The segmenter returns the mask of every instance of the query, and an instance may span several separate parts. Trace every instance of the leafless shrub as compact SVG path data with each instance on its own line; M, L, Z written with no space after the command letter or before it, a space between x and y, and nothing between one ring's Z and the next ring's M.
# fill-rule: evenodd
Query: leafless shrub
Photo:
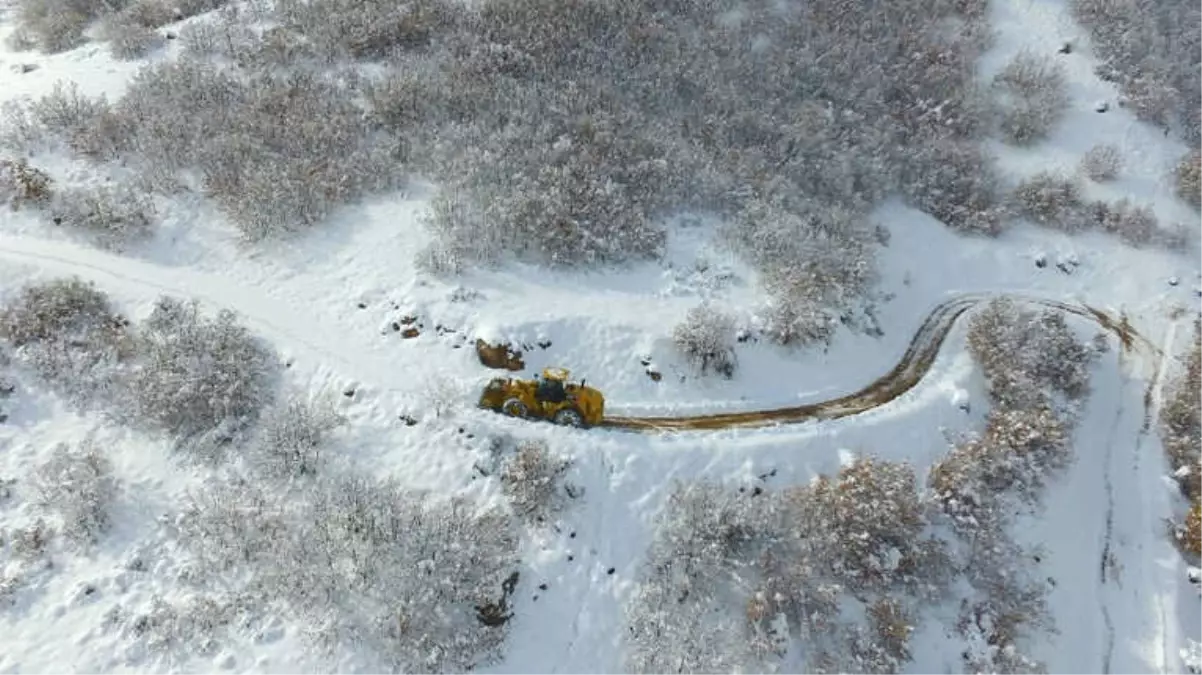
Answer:
M1165 234L1160 231L1158 219L1149 205L1135 205L1126 197L1112 203L1096 202L1091 205L1090 214L1093 224L1106 232L1116 235L1129 244L1136 246L1144 246L1158 239L1163 239Z
M1080 231L1090 225L1085 215L1080 185L1071 178L1046 172L1042 172L1021 181L1012 194L1013 208L1017 215L1028 219L1037 224L1068 232Z
M0 203L8 203L14 209L30 204L37 206L47 203L51 199L53 181L47 173L31 165L24 159L12 160L0 158Z
M1002 232L1005 210L995 163L976 142L941 141L915 148L912 159L908 162L903 187L907 200L917 208L929 214L955 230L967 234L995 236Z
M131 0L116 15L120 23L127 25L148 28L157 28L184 18L182 8L167 0ZM196 4L191 2L185 2L184 5Z
M180 522L179 541L196 556L198 573L234 580L234 591L261 606L277 606L311 628L308 634L322 647L343 648L350 644L380 659L390 669L428 672L463 671L496 657L507 631L508 601L518 580L514 572L518 540L509 515L499 510L482 511L463 499L443 499L405 490L394 483L354 475L329 477L299 495L280 494L239 478L218 483L191 499Z
M734 350L735 322L733 317L712 306L702 305L690 310L683 322L676 326L673 333L673 340L677 348L685 355L688 360L698 365L703 374L711 370L728 378L733 375L737 363Z
M118 14L106 17L102 24L101 36L109 43L110 53L118 60L128 61L142 58L165 43L165 39L151 27L146 26L130 17Z
M1121 168L1122 158L1118 148L1109 144L1100 144L1093 147L1081 158L1081 171L1091 180L1097 182L1109 181L1116 178Z
M834 330L834 316L852 306L876 281L875 248L871 227L862 216L834 205L812 202L784 206L763 201L752 201L740 215L732 232L733 243L762 271L762 281L773 300L766 317L765 332L782 344L800 344L827 339Z
M1019 650L1020 639L1047 629L1053 624L1047 602L1047 588L1039 582L1029 581L1013 571L1008 573L991 573L980 585L981 598L963 606L956 628L967 645L963 653L964 667L972 672L1046 673L1045 665Z
M106 295L78 279L57 279L24 288L0 308L0 337L13 346L15 359L32 367L40 376L75 403L83 405L94 402L97 396L111 389L122 364L133 354L127 321L115 311Z
M1194 342L1186 361L1184 372L1170 384L1169 391L1160 413L1161 436L1171 464L1183 493L1196 502L1202 494L1202 393L1202 328L1196 322Z
M111 526L110 506L116 498L117 486L111 463L94 445L89 443L76 447L60 444L53 452L50 459L35 469L31 483L35 496L35 503L41 508L57 515L62 520L62 531L70 540L83 545L94 544Z
M958 526L973 530L983 528L1006 519L1006 497L1014 495L1029 502L1037 502L1049 478L1065 468L1072 459L1068 430L1053 412L1046 409L999 409L991 412L982 435L959 444L932 469L930 482L946 511Z
M928 535L928 510L918 492L913 470L904 465L863 458L814 484L765 493L759 488L751 494L708 484L681 486L674 491L659 518L644 578L628 606L628 666L633 672L764 670L776 667L794 640L800 641L808 672L892 672L910 659L908 641L914 604L940 596L955 570L944 542ZM863 626L842 613L845 606L868 618Z
M59 191L46 210L55 223L78 230L94 237L101 244L108 247L120 247L130 242L148 237L157 219L155 208L150 199L138 190L125 185L115 186L74 187Z
M1092 42L1102 60L1097 70L1102 78L1116 83L1124 94L1125 102L1139 118L1169 129L1177 130L1189 145L1196 147L1202 139L1199 129L1199 103L1202 99L1202 84L1197 75L1202 59L1199 48L1202 38L1202 9L1192 3L1154 2L1116 2L1112 0L1075 0L1069 5L1076 19L1089 30Z
M1202 503L1196 495L1179 530L1178 539L1182 548L1196 559L1202 556Z
M150 170L172 174L183 169L199 169L206 191L250 241L301 230L326 218L333 209L363 195L396 186L399 175L394 145L373 135L344 85L313 74L257 72L245 82L204 63L188 60L154 66L139 73L117 110L137 132L133 144Z
M522 520L532 523L544 523L565 509L569 497L565 489L564 476L572 463L568 460L553 456L544 443L530 442L519 446L514 454L504 462L500 475L502 490L509 500L515 512Z
M1184 157L1177 165L1175 170L1176 186L1176 191L1179 197L1196 208L1202 208L1202 151L1193 151Z
M382 5L362 0L286 0L277 5L276 12L284 26L301 34L328 60L342 59L375 60L386 58L397 52L427 46L434 35L444 33L456 14L454 8L436 0Z
M183 658L187 656L211 656L218 650L223 632L240 620L244 622L254 621L252 609L236 599L229 600L217 594L195 594L176 601L170 601L155 593L147 605L135 611L123 611L119 609L105 617L131 642L144 646L151 654L168 659Z
M251 65L264 47L258 31L244 20L223 19L214 21L199 21L191 23L181 30L179 38L187 55L199 57L219 56L241 65Z
M164 429L184 441L203 441L220 445L234 439L258 419L261 410L272 402L276 358L270 347L241 326L232 312L223 310L212 318L202 315L197 305L162 296L149 317L141 324L138 337L139 358L130 381L132 419Z
M84 32L94 20L110 9L111 5L101 0L22 0L16 4L16 22L19 29L44 52L51 53L66 51L85 43Z
M1029 145L1046 138L1055 124L1061 119L1068 104L1066 89L1067 84L1063 66L1049 57L1041 56L1028 52L1021 52L994 78L994 87L999 96L999 104L1002 108L1001 117L1001 132L1008 141L1017 145Z
M299 477L317 475L323 466L322 454L328 434L347 421L327 400L310 401L294 396L270 409L260 423L254 448L259 462L268 474L290 477Z
M993 301L970 321L968 336L969 350L982 369L988 382L991 397L997 405L1007 409L1036 409L1051 405L1050 394L1055 392L1075 401L1088 393L1089 373L1093 352L1072 333L1061 314L1050 310L1039 313L1020 309L1014 300L1002 298Z
M26 150L47 139L58 141L83 156L101 160L115 159L127 146L131 131L126 121L116 115L105 97L91 98L81 93L76 83L57 82L51 92L39 99L27 102L14 102L8 107L9 132L6 142L15 149Z

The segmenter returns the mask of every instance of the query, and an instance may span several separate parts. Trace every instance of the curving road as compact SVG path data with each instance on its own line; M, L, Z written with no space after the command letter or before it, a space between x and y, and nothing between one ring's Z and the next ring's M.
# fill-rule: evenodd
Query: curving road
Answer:
M970 293L956 296L942 303L932 310L913 337L900 361L887 373L861 390L834 399L784 408L680 417L612 417L605 420L604 427L641 431L704 430L763 427L853 416L887 404L916 386L927 373L956 322L969 310L997 298L1008 297L1021 303L1060 310L1090 320L1106 331L1116 335L1124 352L1137 346L1157 352L1156 347L1132 328L1125 317L1117 318L1094 307L1010 293Z
M299 346L311 353L350 369L351 377L372 372L377 380L396 370L394 361L376 345L356 342L355 336L326 331L325 322L293 314L280 299L257 296L253 289L228 278L196 271L162 266L64 242L0 235L0 259L34 266L57 274L72 275L107 284L175 294L236 311L248 326L273 339ZM966 293L947 300L933 309L916 332L900 361L887 373L859 391L830 400L783 408L674 417L608 417L601 427L642 432L700 430L760 427L846 417L883 406L915 387L927 373L949 333L966 312L998 297L1008 297L1025 304L1055 309L1086 318L1117 337L1125 351L1138 347L1155 352L1160 351L1131 327L1124 318L1118 318L1090 306L1010 293ZM411 364L402 380L412 381L415 369L437 375L429 364ZM384 388L404 392L400 386Z

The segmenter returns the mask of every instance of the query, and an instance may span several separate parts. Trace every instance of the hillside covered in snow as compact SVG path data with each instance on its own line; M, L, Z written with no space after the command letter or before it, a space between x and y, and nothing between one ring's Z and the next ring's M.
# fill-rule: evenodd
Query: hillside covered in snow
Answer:
M1200 139L1202 9L1164 0L397 0L0 0L0 633L0 672L1202 672L1202 516ZM605 394L605 422L585 428L497 414L476 405L490 379L533 376L556 365Z

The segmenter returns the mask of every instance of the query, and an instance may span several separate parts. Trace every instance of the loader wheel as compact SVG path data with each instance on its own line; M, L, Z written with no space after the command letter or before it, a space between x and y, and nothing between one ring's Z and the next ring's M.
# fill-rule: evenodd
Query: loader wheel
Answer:
M527 407L523 402L516 398L512 398L505 401L501 408L501 412L506 415L519 418L526 418L529 412Z
M585 426L583 418L579 412L573 409L567 408L556 413L553 418L554 423L560 425L581 428Z

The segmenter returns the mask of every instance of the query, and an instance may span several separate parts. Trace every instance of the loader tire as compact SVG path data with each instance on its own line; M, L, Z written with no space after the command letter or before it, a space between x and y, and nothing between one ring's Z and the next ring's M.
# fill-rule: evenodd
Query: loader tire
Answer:
M501 408L501 412L508 416L520 418L527 418L529 413L527 406L523 402L516 398L512 398L505 401Z
M570 408L566 408L557 412L553 418L553 422L558 425L582 428L585 426L584 420L581 414L575 410Z

